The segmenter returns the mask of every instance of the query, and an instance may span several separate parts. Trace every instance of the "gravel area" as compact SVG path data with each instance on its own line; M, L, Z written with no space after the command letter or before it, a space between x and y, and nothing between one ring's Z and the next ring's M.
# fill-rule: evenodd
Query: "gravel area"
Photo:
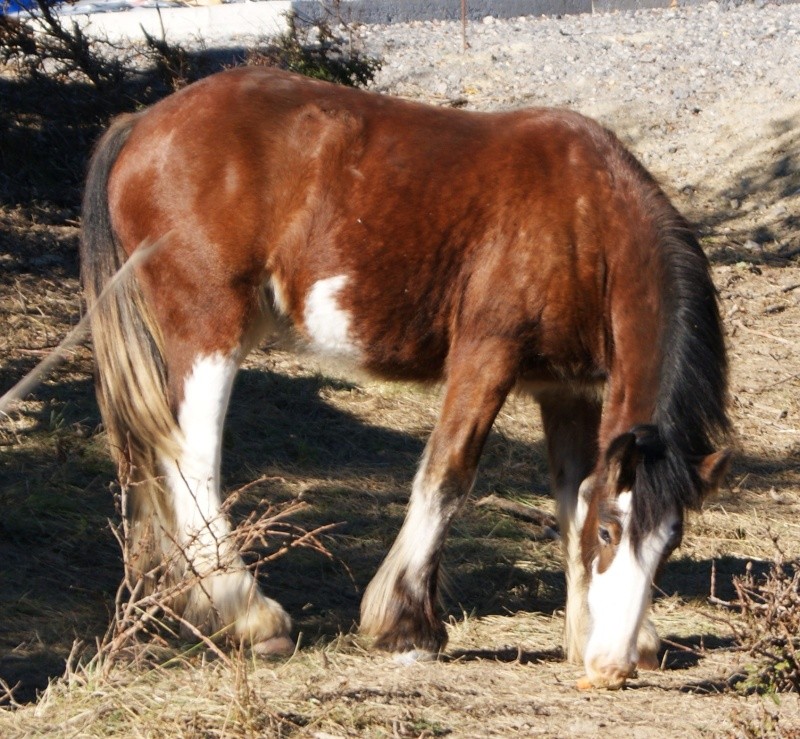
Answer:
M452 22L420 22L398 25L369 27L364 35L371 49L385 56L387 63L376 81L378 88L413 97L424 92L451 98L463 97L478 108L524 104L567 105L596 110L610 104L635 104L646 98L663 105L676 117L726 97L745 96L754 103L770 88L778 88L785 98L798 99L800 86L800 5L726 8L715 2L696 7L551 18L522 17L506 21L489 18L467 25L468 51L462 52L461 24Z
M798 246L798 224L791 214L800 214L800 185L797 178L800 123L800 4L731 6L714 2L695 7L548 18L485 19L468 23L464 50L460 22L438 21L363 27L358 32L365 49L384 58L384 65L372 85L376 90L411 98L481 110L534 106L568 106L598 119L618 133L678 201L678 205L699 223L704 236L726 238L735 248L784 253Z

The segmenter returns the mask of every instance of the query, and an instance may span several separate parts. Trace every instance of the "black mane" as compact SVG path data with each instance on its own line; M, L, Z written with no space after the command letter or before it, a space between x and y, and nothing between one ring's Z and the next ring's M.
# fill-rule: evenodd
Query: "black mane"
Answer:
M665 202L659 224L660 237L658 247L661 262L663 293L660 349L662 365L652 429L659 439L636 444L644 449L636 473L633 525L633 540L654 528L670 508L698 508L702 500L703 489L694 462L718 449L730 432L730 423L727 414L727 384L728 366L716 290L711 280L708 262L692 230L683 218Z

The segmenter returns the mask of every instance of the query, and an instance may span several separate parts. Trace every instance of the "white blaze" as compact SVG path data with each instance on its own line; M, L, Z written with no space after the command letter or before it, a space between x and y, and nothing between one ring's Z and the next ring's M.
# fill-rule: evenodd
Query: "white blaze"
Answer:
M622 537L613 560L606 571L599 574L595 560L588 592L588 602L591 619L590 635L585 654L587 673L591 678L593 672L602 667L616 667L623 669L634 666L638 660L637 638L641 623L650 602L652 581L678 518L675 512L665 518L657 528L642 539L638 558L631 543L630 524L632 497L630 491L618 495L617 505L621 513Z

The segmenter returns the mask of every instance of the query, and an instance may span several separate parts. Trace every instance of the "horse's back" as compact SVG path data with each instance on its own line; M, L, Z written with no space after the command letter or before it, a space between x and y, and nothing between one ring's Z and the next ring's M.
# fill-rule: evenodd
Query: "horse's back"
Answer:
M140 118L119 158L109 188L116 229L126 250L170 232L173 244L151 267L152 282L174 291L176 270L194 286L269 285L276 305L320 348L357 355L362 363L383 374L427 378L438 377L455 336L475 338L499 332L518 337L522 371L540 370L543 358L576 374L592 373L604 359L602 272L616 258L624 262L640 254L630 236L632 190L652 186L614 137L597 124L569 111L544 109L488 114L433 107L318 82L274 70L254 68L225 72L197 83L156 105ZM608 255L608 243L622 256Z

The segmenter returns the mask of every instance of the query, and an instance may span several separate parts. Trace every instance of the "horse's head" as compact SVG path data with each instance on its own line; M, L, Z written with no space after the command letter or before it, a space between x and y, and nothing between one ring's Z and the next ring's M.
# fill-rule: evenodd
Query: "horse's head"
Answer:
M596 687L619 688L634 673L639 657L637 638L651 598L651 586L660 568L682 539L684 511L687 506L697 505L706 495L717 487L725 473L730 455L727 451L713 453L699 458L689 459L666 446L654 426L638 426L614 439L607 449L600 471L585 481L581 488L578 513L581 530L581 552L587 579L590 623L584 658L588 681Z

